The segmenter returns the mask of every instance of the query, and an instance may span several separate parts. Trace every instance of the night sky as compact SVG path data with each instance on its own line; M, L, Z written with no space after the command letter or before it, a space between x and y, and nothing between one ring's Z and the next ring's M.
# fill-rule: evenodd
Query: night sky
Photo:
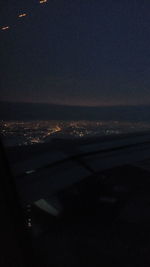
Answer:
M150 104L150 1L144 0L103 0L50 0L44 4L39 4L39 0L4 0L0 8L0 26L10 25L10 29L5 31L0 30L0 37L1 59L0 63L1 79L0 101L46 103L53 103L69 105L94 106L113 105L135 105ZM26 12L27 16L21 19L17 18L18 14Z

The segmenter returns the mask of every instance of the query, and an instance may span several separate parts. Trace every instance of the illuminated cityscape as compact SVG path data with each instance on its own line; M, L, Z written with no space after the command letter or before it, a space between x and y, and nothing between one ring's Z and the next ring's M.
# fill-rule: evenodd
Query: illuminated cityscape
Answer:
M95 137L107 135L116 135L124 133L129 133L150 130L150 123L146 122L134 122L108 121L62 121L51 120L47 121L0 121L0 130L3 141L6 146L15 146L30 145L49 142L55 138L78 138Z

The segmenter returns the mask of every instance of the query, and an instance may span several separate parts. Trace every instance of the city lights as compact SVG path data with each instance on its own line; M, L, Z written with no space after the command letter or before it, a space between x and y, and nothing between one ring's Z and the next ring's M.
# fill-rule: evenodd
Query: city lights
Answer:
M129 133L137 131L150 130L150 123L138 122L139 123L127 122L122 122L118 121L116 125L116 121L57 121L53 121L39 121L38 122L34 121L24 122L14 121L8 122L10 121L0 121L0 131L3 138L6 146L23 145L30 145L46 143L50 142L53 138L82 138L102 136L111 135L117 135L123 133Z

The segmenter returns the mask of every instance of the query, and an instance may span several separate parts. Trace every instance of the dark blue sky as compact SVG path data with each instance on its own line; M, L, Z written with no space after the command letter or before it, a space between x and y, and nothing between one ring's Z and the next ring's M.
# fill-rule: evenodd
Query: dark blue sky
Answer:
M1 7L0 20L0 25L11 25L9 30L0 32L1 61L0 65L2 77L1 81L0 100L23 102L38 102L57 103L71 105L127 105L150 104L150 2L146 0L126 0L122 1L118 0L49 0L47 4L40 5L37 0L10 0L12 1L5 0ZM22 11L27 12L28 16L20 20L15 17Z

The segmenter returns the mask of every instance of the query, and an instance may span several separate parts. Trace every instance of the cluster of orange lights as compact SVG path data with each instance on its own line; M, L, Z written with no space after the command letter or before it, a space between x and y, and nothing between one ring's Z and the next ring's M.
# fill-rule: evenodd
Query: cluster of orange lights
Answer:
M18 16L18 18L22 18L27 16L27 13L20 13ZM9 29L11 27L9 26L4 26L0 28L2 29L0 30L4 31ZM48 0L39 0L39 3L42 4L46 3Z

